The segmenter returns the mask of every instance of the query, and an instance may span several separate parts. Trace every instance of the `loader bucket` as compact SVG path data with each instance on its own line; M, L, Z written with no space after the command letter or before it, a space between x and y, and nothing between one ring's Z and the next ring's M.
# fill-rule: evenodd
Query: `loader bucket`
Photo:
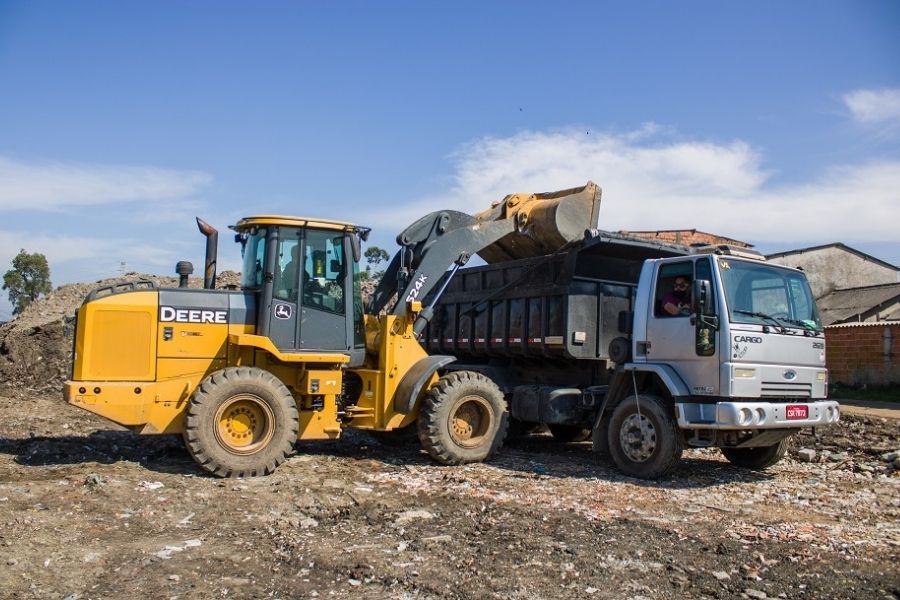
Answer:
M601 188L589 180L585 186L553 192L532 194L522 193L509 195L489 209L473 216L479 221L496 221L515 218L516 230L477 253L489 264L510 260L540 256L556 252L568 243L583 238L585 229L596 228L601 198Z

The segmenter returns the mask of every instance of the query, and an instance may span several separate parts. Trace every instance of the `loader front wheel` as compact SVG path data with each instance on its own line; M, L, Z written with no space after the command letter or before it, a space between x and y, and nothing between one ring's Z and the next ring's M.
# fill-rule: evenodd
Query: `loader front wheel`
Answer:
M489 458L502 446L508 430L509 420L507 405L502 392L493 381L479 373L467 371L454 371L442 377L423 400L418 419L418 433L421 444L435 460L443 464L454 465L483 461Z
M191 397L185 419L184 439L188 451L199 465L208 472L221 477L244 477L270 474L292 453L299 426L298 414L293 397L283 383L269 372L254 367L232 367L214 373L202 381Z

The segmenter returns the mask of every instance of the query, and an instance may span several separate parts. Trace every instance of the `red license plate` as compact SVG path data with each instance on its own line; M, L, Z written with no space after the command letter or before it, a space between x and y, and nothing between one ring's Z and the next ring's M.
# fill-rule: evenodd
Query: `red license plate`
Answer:
M790 420L803 419L808 419L808 407L804 405L787 405L786 408L786 418Z

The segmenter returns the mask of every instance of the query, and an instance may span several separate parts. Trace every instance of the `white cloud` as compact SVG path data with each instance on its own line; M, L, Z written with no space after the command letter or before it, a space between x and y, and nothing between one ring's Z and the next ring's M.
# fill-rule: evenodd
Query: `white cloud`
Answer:
M551 191L581 185L590 178L604 188L599 227L610 230L624 229L639 230L697 228L753 243L795 241L799 244L824 241L895 240L900 211L900 160L835 167L812 181L790 185L773 185L759 153L742 140L723 143L688 141L658 142L645 127L640 135L587 134L583 131L526 132L507 138L485 138L469 144L454 155L456 162L455 187L445 195L421 199L397 211L371 214L366 222L393 231L399 222L409 222L431 210L450 208L471 213L481 211L510 193Z
M51 211L77 206L91 206L123 202L172 200L190 197L212 181L212 175L199 171L166 169L149 166L100 165L47 161L23 162L0 156L0 210L28 210Z
M28 234L24 239L21 231L0 230L0 265L8 265L23 246L30 252L39 252L45 255L51 268L51 278L56 286L64 282L89 280L115 276L122 261L126 263L126 269L147 272L173 271L179 249L169 244L163 246L134 239L95 238L67 235Z
M880 124L889 123L900 124L900 89L863 90L852 91L842 97L844 102L851 112L852 117L857 121L864 124Z

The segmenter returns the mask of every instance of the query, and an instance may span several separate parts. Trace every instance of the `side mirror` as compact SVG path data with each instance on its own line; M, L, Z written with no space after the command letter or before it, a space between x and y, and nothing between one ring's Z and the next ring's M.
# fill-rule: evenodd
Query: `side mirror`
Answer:
M707 315L711 314L710 310L711 290L711 284L709 280L698 279L693 281L692 292L692 312L697 315Z

